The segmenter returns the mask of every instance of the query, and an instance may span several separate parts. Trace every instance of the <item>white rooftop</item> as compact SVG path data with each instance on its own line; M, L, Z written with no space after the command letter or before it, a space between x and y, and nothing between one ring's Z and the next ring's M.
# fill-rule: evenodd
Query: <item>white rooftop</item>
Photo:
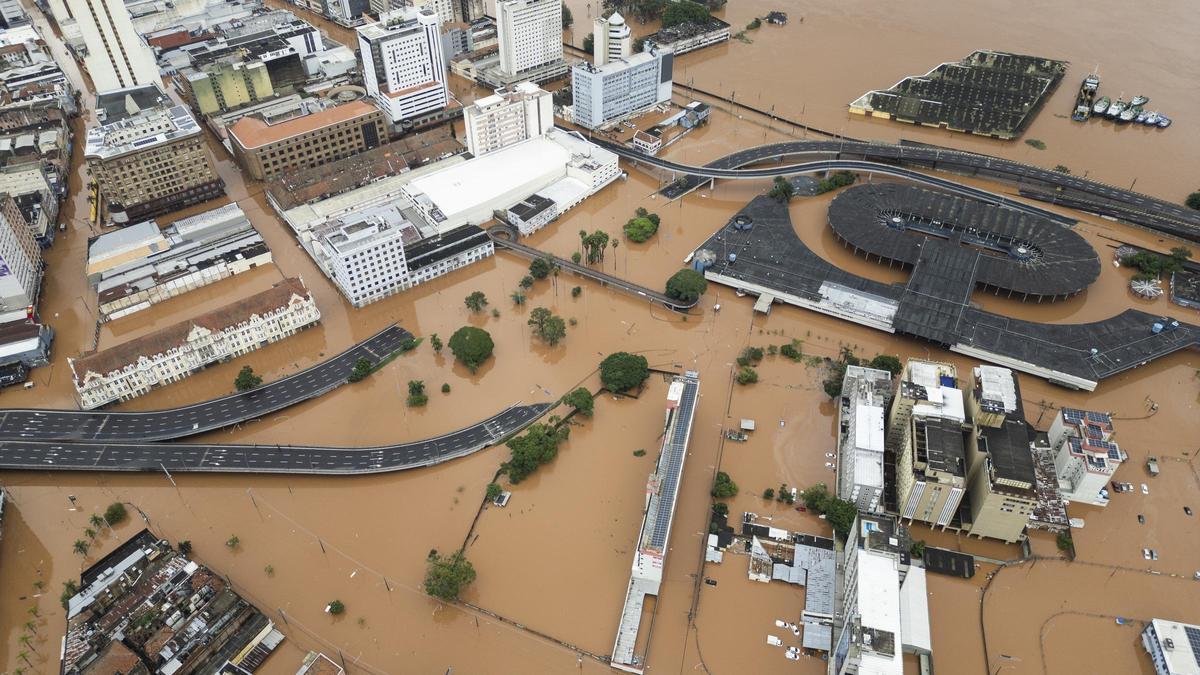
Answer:
M882 453L884 449L884 412L882 406L864 404L860 403L856 407L855 443L857 448Z
M906 651L914 651L918 653L931 653L931 633L929 615L926 569L914 566L908 571L900 590L901 624L902 645Z
M1195 633L1200 630L1200 626L1161 619L1152 619L1152 625L1157 636L1160 650L1163 656L1169 675L1200 675L1200 654L1197 654L1188 635L1189 631ZM1171 639L1172 647L1168 649L1164 642ZM1143 640L1147 639L1147 635L1143 635Z
M903 675L903 666L901 634L899 574L896 559L864 550L858 550L858 606L861 627L892 633L894 640L894 647L890 656L872 651L864 644L858 675Z
M542 178L548 179L557 174L563 174L570 157L566 147L545 137L535 137L421 177L410 182L409 189L423 194L442 212L447 222L453 223L459 214L518 191L523 187Z
M935 387L927 390L931 400L914 403L911 415L930 418L936 418L961 422L965 421L965 411L963 395L962 391L949 387Z
M1016 386L1013 372L1006 368L987 365L981 365L975 368L976 378L981 384L981 395L984 400L998 401L1002 403L1005 411L1010 413L1016 410L1017 404Z

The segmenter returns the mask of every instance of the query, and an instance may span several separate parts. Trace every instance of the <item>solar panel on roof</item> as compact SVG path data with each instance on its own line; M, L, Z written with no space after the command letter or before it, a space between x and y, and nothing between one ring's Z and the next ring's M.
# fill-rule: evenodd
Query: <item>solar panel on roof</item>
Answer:
M1183 626L1193 654L1197 661L1200 662L1200 629L1190 626Z

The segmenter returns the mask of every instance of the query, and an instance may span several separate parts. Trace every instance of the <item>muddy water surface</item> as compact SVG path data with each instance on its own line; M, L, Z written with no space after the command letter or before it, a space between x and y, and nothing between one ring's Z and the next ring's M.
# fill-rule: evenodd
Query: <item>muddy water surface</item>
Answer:
M764 644L774 619L798 615L803 591L747 581L740 557L704 572L721 582L695 596L713 472L719 464L743 489L729 509L767 514L789 529L826 534L823 521L760 498L763 488L832 481L823 456L834 446L834 410L819 390L822 369L767 357L756 386L730 384L731 364L742 347L803 340L806 354L832 357L844 344L864 356L884 353L952 361L964 375L973 363L929 346L782 306L764 318L726 289L710 286L699 315L683 318L568 276L536 284L523 308L509 300L528 263L507 253L358 311L348 306L266 205L261 184L245 183L227 154L209 139L229 197L170 216L164 222L235 200L273 248L276 266L185 297L198 306L249 293L274 276L303 276L324 316L320 326L119 407L150 410L229 393L235 371L247 363L269 379L312 365L395 321L424 337L470 324L488 329L497 343L495 358L473 375L424 343L363 383L203 440L360 445L417 439L459 428L513 403L552 400L580 383L594 384L598 358L618 349L642 352L657 367L700 370L702 390L649 657L651 669L678 671L707 664L713 672L781 672L794 666ZM39 607L33 671L53 671L63 622L57 591L88 562L69 552L91 513L118 499L138 505L156 531L171 540L190 539L200 560L227 574L243 593L280 622L289 639L268 672L289 672L309 648L341 653L352 672L602 672L607 668L505 624L433 602L418 591L427 551L460 546L488 481L508 452L499 447L431 470L356 479L213 476L159 476L4 473L0 480L12 493L0 555L0 625L0 665L10 671L22 663L16 639L32 605ZM752 33L753 45L735 43L681 57L678 69L706 89L739 91L737 98L856 136L926 140L1052 165L1058 162L1174 200L1185 188L1196 135L1183 133L1196 95L1178 37L1195 20L1168 7L1154 13L1101 5L1083 17L1074 6L1044 9L1046 20L1020 22L986 8L851 5L793 10L793 23ZM1185 619L1195 600L1196 527L1181 506L1200 507L1195 472L1200 356L1188 351L1108 380L1093 394L1069 392L1023 376L1022 391L1030 421L1045 429L1058 405L1113 411L1129 459L1116 478L1149 485L1150 495L1117 495L1107 510L1071 507L1088 525L1074 532L1080 559L1094 564L1043 562L1003 571L989 592L981 629L978 599L990 565L970 581L929 577L935 666L940 672L978 672L984 668L983 628L990 652L1017 657L1002 672L1050 673L1101 629L1097 623L1057 617L1067 607L1100 614ZM660 384L639 401L599 402L595 419L578 428L557 462L517 489L512 507L485 511L469 553L481 575L465 599L591 650L605 652L613 638L648 460L631 456L662 414ZM844 104L863 93L978 47L1039 52L1078 63L1027 135L1045 140L1048 150L846 117ZM605 270L658 289L691 250L768 184L757 181L719 184L670 205L653 195L662 180L631 168L629 179L609 186L530 241L565 257L578 248L580 228L616 234L639 205L662 215L659 235L643 245L621 240L602 262ZM63 235L51 250L41 315L59 331L51 366L34 371L37 388L0 393L3 406L73 406L65 359L91 348L96 333L94 296L80 272L91 235L78 142ZM1105 91L1137 76L1177 124L1164 134L1058 119L1110 32L1133 25L1162 38L1158 50L1134 50L1102 70ZM1134 300L1125 289L1127 271L1110 267L1108 246L1124 240L1164 250L1171 244L1110 222L1087 219L1079 228L1105 261L1097 286L1064 304L1033 306L976 294L986 308L1044 321L1093 321L1134 305L1198 321L1195 311ZM666 156L699 163L746 145L785 138L779 129L718 112L713 123L670 148ZM826 259L882 282L904 278L851 256L827 232L823 198L796 200L790 210L799 236ZM102 346L179 320L187 311L168 302L101 331ZM525 324L529 309L540 305L577 322L557 348L538 344ZM1007 558L1011 549L932 531L917 535L939 545ZM743 417L756 419L760 429L745 444L720 443L721 428ZM144 524L139 520L100 536L88 560L97 558ZM404 406L407 381L424 380L431 400L423 410ZM725 10L735 26L771 8L751 0ZM490 311L472 316L461 301L473 289L487 293ZM1142 546L1160 551L1153 569L1179 577L1143 575ZM348 606L346 617L332 621L320 608L336 597ZM1148 454L1159 455L1164 474L1148 480L1141 465ZM796 65L786 86L778 84L780 54ZM1054 556L1053 543L1035 537L1035 551ZM1135 648L1104 653L1123 665ZM81 511L68 511L67 493L77 495ZM243 541L236 551L223 544L234 533ZM572 4L578 26L588 7Z

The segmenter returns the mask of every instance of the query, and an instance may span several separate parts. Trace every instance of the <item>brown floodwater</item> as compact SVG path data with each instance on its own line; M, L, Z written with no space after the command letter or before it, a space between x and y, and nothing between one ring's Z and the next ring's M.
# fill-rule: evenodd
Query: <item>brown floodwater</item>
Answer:
M823 456L834 448L834 410L820 390L821 369L768 356L755 386L731 385L732 362L741 348L803 340L805 354L832 356L845 344L863 356L885 353L951 361L964 372L974 363L927 345L783 306L764 318L726 288L710 286L699 315L684 318L569 276L537 283L523 308L509 301L528 263L506 253L357 311L345 303L268 206L260 183L247 182L211 135L208 139L229 196L164 218L163 223L235 200L273 248L276 264L151 308L101 329L100 346L109 346L245 294L283 276L302 276L324 314L321 325L118 407L123 410L162 408L227 394L242 364L272 379L320 361L395 321L422 337L476 324L493 334L496 356L473 375L424 344L365 381L271 416L198 439L271 444L323 443L352 446L417 439L460 428L513 403L552 400L579 384L595 387L600 356L619 349L642 352L655 367L699 370L703 385L649 652L650 669L816 673L820 662L787 663L764 639L776 618L796 619L804 590L746 581L743 556L703 570L720 584L694 595L707 519L709 485L718 463L741 487L730 512L753 511L788 529L828 535L824 521L760 498L763 488L832 481ZM430 469L364 478L173 476L114 474L2 473L0 480L11 493L0 552L0 638L0 670L21 666L17 640L30 606L38 606L32 670L53 672L64 619L56 600L62 582L141 527L140 518L98 538L87 561L70 552L91 514L117 499L137 504L159 535L192 540L198 560L224 573L289 636L264 672L292 672L309 648L340 655L353 672L605 672L608 668L486 615L438 604L419 592L426 553L462 545L486 485L508 452L497 448ZM796 11L788 27L762 27L751 39L683 56L677 69L698 86L727 92L737 80L738 98L861 137L913 138L1053 165L1069 165L1175 200L1193 172L1197 135L1186 133L1196 62L1179 56L1193 16L1174 7L1145 12L1106 0L1083 17L1075 6L1045 8L1037 24L971 6L877 6L862 2ZM1079 672L1068 659L1099 634L1107 645L1085 658L1139 672L1135 631L1061 611L1186 619L1200 586L1189 580L1200 554L1195 521L1181 507L1200 508L1196 472L1200 356L1191 350L1106 380L1095 393L1071 392L1022 376L1027 416L1045 429L1058 405L1112 411L1128 460L1116 479L1149 484L1150 494L1116 494L1108 508L1069 507L1087 526L1074 532L1080 561L1164 573L1162 577L1077 563L1042 562L1002 571L988 594L983 620L993 668L1022 673ZM556 461L516 488L509 508L484 510L468 551L480 575L466 600L598 654L611 648L652 453L637 459L632 450L653 448L662 423L663 385L655 379L641 400L599 400L596 417L577 427ZM845 120L845 104L863 92L963 55L977 46L1047 54L1077 63L1026 137L1042 138L1048 150L862 119ZM579 249L579 229L616 234L639 205L661 214L663 226L652 241L609 249L603 269L657 289L691 251L751 198L769 188L765 181L724 182L669 205L654 194L662 179L636 169L530 240L563 256ZM70 226L51 249L41 314L58 331L51 365L34 371L35 388L0 393L4 407L74 407L65 359L90 349L96 335L95 298L81 272L90 235L79 142L62 219ZM1134 306L1200 321L1191 310L1133 299L1126 289L1128 271L1111 267L1111 247L1121 240L1164 250L1172 244L1109 221L1086 218L1078 228L1101 255L1104 270L1093 289L1061 304L1027 305L976 293L984 308L1043 321L1092 321ZM1133 26L1162 43L1153 50L1133 50L1102 70L1106 88L1138 85L1177 120L1168 132L1114 131L1105 123L1074 125L1060 117L1089 61ZM979 598L990 564L969 581L929 575L935 667L940 672L979 672L984 666ZM665 156L698 164L741 147L790 137L776 126L717 110L711 123L668 149ZM847 269L883 282L904 277L855 257L838 244L825 225L825 197L796 200L790 210L798 234L814 251ZM561 345L546 348L531 337L525 315L540 305L576 322ZM1015 558L1015 548L914 527L918 539L995 558ZM721 442L720 430L746 416L759 424L748 443ZM774 7L748 0L724 12L735 26ZM428 407L405 407L407 381L423 379L431 393ZM469 314L461 299L481 289L501 316ZM336 597L348 606L345 618L331 620L320 608ZM1163 474L1150 480L1142 467L1147 454L1159 456ZM1033 551L1056 556L1053 539L1037 535ZM1158 562L1140 559L1142 547L1157 548ZM793 67L781 85L779 55ZM579 28L587 5L571 2ZM243 543L235 552L223 544L234 533ZM81 511L68 511L67 494L77 495Z

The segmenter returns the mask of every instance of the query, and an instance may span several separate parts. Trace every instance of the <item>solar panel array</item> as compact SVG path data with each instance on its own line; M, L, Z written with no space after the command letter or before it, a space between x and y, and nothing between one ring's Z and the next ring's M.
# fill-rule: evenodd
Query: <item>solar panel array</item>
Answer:
M658 497L659 503L649 544L656 548L665 548L671 520L673 516L676 493L682 470L698 388L698 382L692 379L684 379L685 385L680 402L676 410L672 431L664 450L665 456L660 472L661 485Z
M1192 652L1197 662L1200 662L1200 629L1192 626L1183 626Z

